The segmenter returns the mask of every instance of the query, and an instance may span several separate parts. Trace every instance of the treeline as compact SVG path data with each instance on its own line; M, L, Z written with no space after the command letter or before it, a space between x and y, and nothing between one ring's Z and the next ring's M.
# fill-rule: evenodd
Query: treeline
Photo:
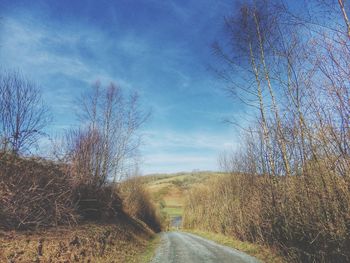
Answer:
M136 173L137 167L136 159L138 147L140 143L139 127L147 120L148 114L142 110L137 94L125 94L121 88L113 84L104 88L98 83L89 91L83 94L78 101L76 109L80 122L79 127L71 129L53 143L50 158L45 159L32 154L33 149L39 146L39 139L45 135L44 130L51 120L49 108L43 102L39 87L16 72L1 72L0 77L0 212L0 228L5 230L14 229L29 229L62 225L70 225L88 221L113 221L126 212L131 216L144 222L155 231L160 231L161 225L158 215L140 180L133 179L133 186L125 180ZM129 207L133 207L132 212Z
M350 256L350 122L350 24L348 19L349 7L342 1L311 1L290 5L282 1L260 1L253 4L245 3L236 7L237 12L225 19L227 41L214 44L215 55L219 56L222 67L217 71L228 83L228 92L251 107L250 124L242 128L242 145L236 152L223 154L220 158L221 164L231 175L212 179L210 183L192 190L189 195L184 218L185 227L217 231L244 240L261 243L276 247L292 261L301 262L350 262Z

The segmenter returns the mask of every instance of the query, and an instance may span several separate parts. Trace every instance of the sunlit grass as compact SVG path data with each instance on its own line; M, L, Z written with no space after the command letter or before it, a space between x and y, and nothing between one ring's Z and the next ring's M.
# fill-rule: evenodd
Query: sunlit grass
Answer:
M160 241L160 237L159 235L155 235L150 241L147 246L144 252L139 256L130 261L127 262L129 263L133 262L142 263L148 263L151 261L155 254L156 249L159 245ZM134 260L136 261L133 261Z
M183 212L183 207L165 207L164 210L169 216L171 218L179 216L182 216Z
M195 185L203 182L210 177L217 176L221 175L221 173L209 172L199 172L197 173L183 173L173 174L155 175L145 176L144 181L146 185L152 196L153 201L158 204L162 212L166 214L170 218L182 216L183 212L185 191Z

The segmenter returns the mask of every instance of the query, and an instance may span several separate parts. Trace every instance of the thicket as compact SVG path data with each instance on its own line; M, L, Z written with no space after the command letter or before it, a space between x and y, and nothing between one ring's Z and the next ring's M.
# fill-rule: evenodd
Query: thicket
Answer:
M119 187L120 194L123 200L123 206L125 207L125 211L131 216L140 220L147 224L152 230L156 232L160 232L162 228L162 222L160 213L152 201L150 194L146 188L143 179L139 177L135 177L122 182Z
M108 88L103 88L97 83L91 92L84 94L81 102L82 114L78 114L81 119L81 126L77 129L69 131L54 148L52 160L30 157L30 152L42 133L42 129L48 124L42 117L47 116L47 110L41 99L39 89L33 84L17 73L0 74L0 145L0 228L5 230L14 229L22 230L71 224L87 221L113 221L127 212L148 224L154 231L160 231L160 225L154 208L144 188L140 185L133 187L133 191L139 191L124 195L125 201L121 196L118 182L123 178L131 175L131 171L136 168L134 161L139 143L139 136L137 132L148 116L142 112L136 94L125 96L120 88L112 84Z
M350 197L349 190L340 177L331 175L320 178L319 174L311 175L307 178L296 177L282 178L272 178L273 183L269 177L240 174L233 174L213 179L206 184L190 190L184 211L183 224L185 228L197 228L207 231L212 231L232 236L241 240L265 244L276 247L292 261L301 262L348 262L350 257L349 251L350 239L349 235L350 227Z
M73 201L74 192L70 182L70 178L67 173L63 172L64 167L58 164L40 159L29 158L25 159L11 154L0 154L0 228L5 229L23 229L34 228L42 226L50 226L62 224L72 224L76 223L78 214Z
M80 222L93 220L104 221L116 219L118 214L123 212L122 201L116 188L107 184L101 187L87 183L83 181L77 182L69 171L69 165L55 162L39 158L26 158L11 154L3 153L0 159L0 227L5 230L12 229L17 229L21 230L32 229L62 225L73 225Z
M231 175L218 178L190 191L184 217L185 227L213 230L245 240L262 243L277 247L292 260L299 262L350 262L350 256L350 120L350 29L347 16L348 10L343 1L309 1L299 10L297 5L291 7L283 1L263 1L253 4L243 4L236 8L237 13L225 19L225 26L228 38L225 44L215 44L214 49L224 67L217 71L229 83L228 92L251 106L250 124L242 129L242 144L239 151L223 154L220 158L221 165Z
M144 222L149 228L156 232L161 231L162 227L159 214L142 182L139 178L133 178L117 184L106 183L102 187L83 181L77 181L71 173L69 165L38 158L26 158L3 153L0 160L0 229L7 230L16 229L23 230L64 225L75 225L86 221L113 222L125 213Z

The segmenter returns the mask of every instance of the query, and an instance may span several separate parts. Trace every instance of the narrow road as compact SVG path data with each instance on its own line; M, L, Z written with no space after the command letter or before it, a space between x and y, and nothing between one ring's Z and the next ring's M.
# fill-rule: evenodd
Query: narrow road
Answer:
M151 263L223 263L258 263L258 260L244 253L234 249L220 245L214 242L189 233L177 232L167 232L162 234L161 243L156 252L156 254Z

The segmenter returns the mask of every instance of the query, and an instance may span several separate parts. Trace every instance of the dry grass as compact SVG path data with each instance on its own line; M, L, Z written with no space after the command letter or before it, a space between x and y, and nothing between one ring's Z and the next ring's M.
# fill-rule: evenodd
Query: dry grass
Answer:
M159 245L161 241L160 235L156 234L158 235L154 235L150 241L149 241L147 246L145 250L142 254L137 255L135 259L135 262L140 263L149 263L154 258L156 251L156 250Z
M156 231L160 231L160 224L154 207L151 202L148 194L140 183L132 184L128 195L123 196L124 200L120 198L119 193L114 186L110 185L99 186L77 181L70 177L65 165L58 165L53 162L39 159L28 159L4 154L0 160L0 230L0 262L135 262L142 262L148 258L153 248L149 246L155 242L148 242L155 234L150 228ZM134 218L126 214L124 210L132 214Z
M73 199L74 191L69 175L65 171L65 165L59 164L41 159L37 158L21 158L13 154L0 153L0 229L25 229L43 226L56 226L62 224L71 224L76 222L78 218Z
M122 201L118 194L113 186L107 184L98 186L93 184L88 184L83 180L77 181L73 174L70 173L69 165L65 164L61 164L39 158L25 158L9 154L1 154L0 161L0 229L7 230L17 229L24 230L62 225L71 225L86 220L109 220L122 210Z
M3 262L113 262L117 263L134 262L139 263L145 253L150 254L147 251L150 240L153 236L152 232L145 229L142 224L125 217L113 224L87 224L72 228L67 227L63 227L55 229L42 230L35 232L0 232L0 261Z
M144 185L141 178L137 177L125 181L119 185L119 190L123 200L123 205L125 213L126 212L131 216L142 221L155 232L161 232L162 226L161 217L158 210L151 200L150 194Z
M258 242L278 249L287 256L289 261L304 262L348 262L350 256L348 248L350 243L349 233L350 229L350 195L343 178L329 174L325 175L320 172L308 177L272 178L260 176L234 175L214 179L190 191L184 214L184 227L192 229L199 229L219 233L236 238L243 241Z

